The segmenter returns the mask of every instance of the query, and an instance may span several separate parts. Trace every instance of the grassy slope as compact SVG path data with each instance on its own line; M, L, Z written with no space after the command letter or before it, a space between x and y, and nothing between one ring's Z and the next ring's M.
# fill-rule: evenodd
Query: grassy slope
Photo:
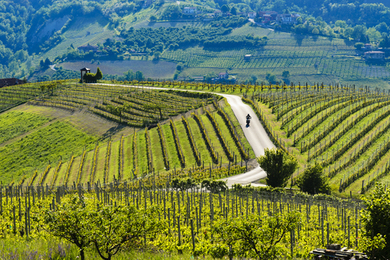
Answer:
M69 124L62 122L55 122L23 138L4 147L0 147L0 166L2 174L2 178L6 183L12 180L18 181L22 175L31 173L34 169L42 169L47 165L48 161L57 161L59 156L65 157L70 155L72 152L79 155L83 146L88 146L95 141L97 138L78 130Z

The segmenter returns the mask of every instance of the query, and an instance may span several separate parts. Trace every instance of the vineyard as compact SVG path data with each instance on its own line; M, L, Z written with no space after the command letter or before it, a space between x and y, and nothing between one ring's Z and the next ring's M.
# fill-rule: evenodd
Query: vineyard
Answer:
M258 234L260 245L270 234L273 221L283 228L289 218L295 218L294 225L288 226L288 230L278 229L276 234L284 239L274 248L286 258L301 259L309 257L309 252L315 248L324 248L327 244L336 243L359 249L364 245L363 235L364 229L361 222L360 211L363 205L350 201L324 196L310 196L302 194L272 193L265 189L255 190L237 186L233 189L211 193L194 187L189 190L175 190L170 187L170 182L158 183L153 179L120 184L116 182L105 187L97 184L71 189L60 186L54 194L43 186L25 188L15 187L2 188L0 194L0 214L5 217L0 219L1 227L0 236L9 240L25 238L37 239L44 237L50 241L51 236L47 234L50 229L44 228L51 224L47 217L55 218L56 214L66 214L66 218L59 218L58 226L63 221L75 221L74 226L80 232L94 232L86 217L94 218L95 214L103 214L105 210L112 210L113 217L123 209L134 211L134 215L147 210L152 210L147 219L158 223L158 230L154 233L144 233L136 239L137 247L147 248L151 247L168 252L190 254L194 256L210 255L214 258L218 255L229 255L254 257L254 251L242 251L240 241L229 242L222 231L226 223L233 223L238 227L246 222L262 226L262 234ZM122 226L115 226L115 220L106 223L120 234ZM85 253L91 257L97 252L90 248ZM133 223L121 221L122 225L130 225ZM82 204L77 203L78 197L82 198ZM3 252L11 251L10 247ZM129 249L124 248L124 253Z
M278 137L279 142L282 147L296 156L300 161L302 166L295 176L302 172L305 165L317 162L323 165L325 175L330 179L330 183L334 191L349 193L364 193L389 174L390 170L389 132L390 128L390 96L387 91L378 89L347 87L323 87L319 86L302 86L289 90L271 91L253 94L245 100L252 105L260 116Z
M260 37L267 36L267 45L261 48L217 51L208 50L198 47L166 51L161 55L166 60L184 63L187 67L180 75L180 77L199 77L211 72L218 73L228 70L229 74L234 75L241 81L250 79L252 75L257 77L259 81L263 81L267 73L272 73L282 80L282 72L286 70L290 72L289 80L295 82L306 82L313 84L320 81L330 85L340 81L344 84L356 84L358 79L360 85L362 80L371 80L370 85L385 81L390 77L389 65L370 65L360 58L356 58L354 45L347 45L342 39L321 37L316 38L308 37L296 38L287 33L277 32L245 25L232 31L233 36L251 35ZM245 54L251 54L250 61L244 59Z
M254 158L254 154L243 134L242 130L229 105L217 97L207 93L181 92L170 90L154 90L149 87L132 88L119 86L79 85L62 83L57 84L53 91L40 87L37 97L28 101L29 106L42 106L74 112L87 109L91 115L102 116L111 121L115 121L130 128L132 134L123 136L119 139L100 139L96 136L87 135L64 122L58 121L50 123L51 119L32 113L13 111L2 114L3 142L11 139L9 144L0 149L0 153L9 154L10 150L17 149L11 156L3 156L0 163L5 172L11 172L15 174L2 174L3 181L12 185L47 185L52 188L61 185L76 185L89 182L111 183L115 180L130 180L151 175L161 176L182 170L186 172L204 172L205 176L214 169L228 169L220 177L226 177L234 173L242 173L245 167L237 171L234 167L246 165L246 160ZM22 159L19 164L17 158ZM15 88L10 87L10 92ZM20 138L23 134L27 137Z

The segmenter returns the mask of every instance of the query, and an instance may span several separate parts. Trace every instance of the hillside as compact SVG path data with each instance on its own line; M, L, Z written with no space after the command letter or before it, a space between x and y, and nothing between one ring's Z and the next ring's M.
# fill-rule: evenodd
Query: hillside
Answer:
M64 82L52 92L46 90L23 106L14 108L2 114L5 125L2 132L14 132L4 137L2 148L6 152L13 147L23 147L34 135L23 136L27 133L58 139L58 135L67 135L68 127L81 128L84 138L73 138L78 143L64 156L54 150L54 154L45 153L43 158L35 158L36 175L30 165L18 164L17 168L24 167L24 174L4 175L4 182L40 184L45 183L52 185L93 182L110 182L114 180L129 180L150 174L164 174L181 169L188 170L203 169L211 165L227 167L254 156L230 107L220 100L221 107L217 106L217 99L206 92L244 94L243 100L251 104L274 143L296 157L300 166L291 181L292 185L308 164L321 163L335 193L361 194L371 190L375 182L387 183L389 170L388 121L390 103L387 91L365 87L308 85L303 86L229 85L219 85L171 82L146 82L138 82L140 88L109 85L82 85ZM32 123L21 126L10 121L10 112ZM17 158L41 148L39 144L33 144L28 151L21 150ZM173 87L188 90L201 90L207 93L176 92L168 89ZM28 87L16 86L1 89L9 94ZM62 132L51 131L51 124L71 124L60 128ZM30 88L40 89L39 84L29 84ZM197 112L181 114L189 110ZM79 130L72 130L72 134L77 134ZM155 105L147 104L152 99ZM172 105L164 105L165 100ZM228 124L234 125L233 131Z
M240 1L214 1L202 2L180 1L180 5L174 2L154 1L135 1L120 2L108 0L104 1L16 1L1 0L0 15L4 32L0 36L0 62L1 66L0 77L27 77L31 81L41 81L76 78L81 64L109 66L103 72L107 79L127 79L123 72L140 70L145 78L166 79L208 79L226 71L240 82L306 82L313 84L317 82L351 84L359 83L388 88L389 69L387 62L375 63L366 62L362 57L363 51L354 47L355 43L371 43L374 49L389 47L388 3L372 1L319 1L313 4L302 1L279 1L267 0L260 3ZM292 24L275 23L267 24L257 15L250 23L248 19L249 12L269 12L299 14L299 18ZM98 49L84 52L77 49L88 45ZM245 54L251 54L252 58L248 63L243 60ZM196 14L187 14L188 7L195 8ZM56 71L48 67L54 64ZM163 61L173 62L168 64Z
M149 88L132 88L120 86L79 85L63 82L52 91L44 87L49 83L26 85L26 89L40 89L36 96L25 104L4 112L0 117L2 124L1 132L6 133L0 145L0 153L13 155L3 156L0 162L1 180L5 183L29 185L45 185L55 186L66 184L96 182L106 183L116 180L129 180L150 174L175 172L181 169L186 171L208 168L232 167L227 174L235 172L234 165L254 156L230 108L223 103L225 115L218 113L212 103L217 104L218 98L210 94L179 92L168 90L153 90ZM0 92L17 94L21 86L1 88ZM226 120L234 125L234 129L230 130ZM245 149L241 151L237 142Z

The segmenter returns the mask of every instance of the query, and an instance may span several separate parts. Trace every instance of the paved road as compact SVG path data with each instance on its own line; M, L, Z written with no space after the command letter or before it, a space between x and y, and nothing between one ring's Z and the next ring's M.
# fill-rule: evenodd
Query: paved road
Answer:
M226 98L232 109L242 128L244 133L256 156L256 157L264 155L264 148L275 148L274 144L273 144L259 120L255 113L249 105L244 104L239 96L226 94L214 93L215 94L220 95ZM234 176L229 177L222 180L226 180L229 187L236 183L240 184L245 185L251 184L254 186L263 186L258 184L252 184L254 182L258 180L266 177L266 173L258 165L256 168L248 172ZM250 114L252 118L250 123L250 127L246 127L246 114ZM134 87L138 88L138 86L121 85L127 87ZM117 85L115 84L99 84L102 85ZM155 88L160 89L166 90L166 88ZM201 91L194 91L197 92L203 92Z
M275 148L274 144L273 144L259 120L255 113L249 105L244 104L239 96L233 95L219 94L226 98L232 109L242 128L244 133L256 156L256 157L264 155L264 148ZM233 176L223 180L227 180L227 185L230 186L236 183L246 185L266 177L266 173L258 165L256 168L248 172L239 175ZM250 127L246 127L246 115L249 114L252 118L250 123Z

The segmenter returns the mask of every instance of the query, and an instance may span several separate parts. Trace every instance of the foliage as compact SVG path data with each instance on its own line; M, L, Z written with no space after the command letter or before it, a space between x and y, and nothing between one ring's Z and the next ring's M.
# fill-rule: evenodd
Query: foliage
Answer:
M99 205L95 206L88 202L82 197L73 196L70 200L64 201L54 210L48 210L45 212L44 221L46 225L46 229L55 236L63 238L76 245L80 250L80 255L81 259L85 259L85 249L93 245L102 259L107 260L111 259L124 246L134 245L141 238L157 230L156 216L157 212L153 207L148 209L138 210L131 206L123 206Z
M94 75L94 73L85 73L83 77L83 80L88 83L96 83L98 79L99 80L103 78L103 74L100 69L101 68L97 67L97 71Z
M390 214L390 190L381 184L377 184L372 194L362 200L365 202L366 206L362 211L362 221L366 231L364 235L368 238L377 242L369 244L368 249L370 253L372 258L390 258L390 253L388 249L388 245L390 244L390 226L389 222ZM384 241L382 241L384 237Z
M204 188L205 188L212 193L217 193L224 192L228 188L225 181L217 180L213 180L205 179L201 182L201 186Z
M327 179L324 175L322 166L318 163L313 164L315 165L310 165L305 169L303 174L298 178L297 183L297 184L301 191L306 192L310 194L323 193L329 193L330 191L330 187Z
M255 214L251 214L245 218L240 217L227 220L222 220L216 223L213 228L213 234L217 237L217 241L221 241L223 246L231 249L230 256L234 255L260 259L276 259L280 257L285 256L288 251L286 247L281 242L289 232L296 228L300 220L300 215L296 212L291 212L282 215L278 214L271 216L261 217Z
M279 149L265 149L264 154L257 159L260 166L267 174L266 180L268 185L272 187L285 187L288 180L296 169L298 165L297 160L293 156L286 154L283 150Z
M191 178L179 178L181 179L176 178L172 180L171 185L172 188L178 190L183 191L194 188L197 185L195 181Z

